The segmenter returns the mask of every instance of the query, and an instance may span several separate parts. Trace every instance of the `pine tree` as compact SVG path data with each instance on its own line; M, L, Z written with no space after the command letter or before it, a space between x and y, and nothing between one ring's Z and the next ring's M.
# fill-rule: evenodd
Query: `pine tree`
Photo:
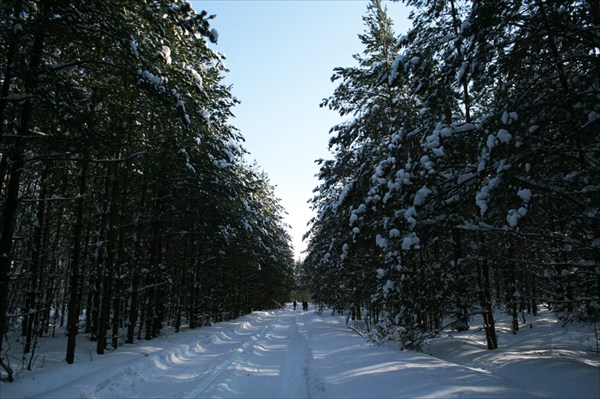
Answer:
M416 105L401 86L389 86L387 77L397 55L396 41L391 22L381 1L373 1L368 4L365 20L366 32L358 36L365 47L363 55L355 55L358 67L336 68L332 80L342 80L331 98L325 99L322 105L339 112L341 116L353 115L353 118L333 128L330 147L336 159L322 163L320 178L324 181L317 191L320 195L313 200L319 215L313 225L305 267L329 270L331 292L327 297L337 297L340 306L352 307L359 316L363 307L367 307L371 318L378 318L372 307L371 297L376 282L373 278L384 259L379 247L376 233L384 222L382 214L387 198L374 191L372 186L378 182L381 163L393 163L388 147L404 139L404 128L408 129L416 115ZM320 247L316 256L320 259L321 266L311 263L316 246ZM329 238L326 242L321 242L321 234ZM337 285L335 279L342 279ZM324 286L316 281L315 285Z
M81 316L85 313L85 330L97 344L97 353L120 346L121 326L127 326L127 340L156 337L166 324L195 326L224 316L232 317L285 300L291 287L288 276L292 261L289 238L281 221L283 211L267 182L243 162L242 134L228 123L236 101L222 81L225 70L221 55L210 47L215 37L206 12L195 14L188 2L156 0L126 5L121 0L72 2L2 2L0 39L2 80L0 159L3 229L1 244L5 255L0 262L0 329L8 332L14 321L5 316L25 308L23 329L29 349L35 339L33 332L48 333L51 309L61 327L66 319L68 339L66 362L73 363ZM255 280L257 267L262 271Z
M586 2L563 4L534 1L520 2L404 1L412 7L413 28L398 40L392 62L382 67L384 72L369 76L368 68L338 68L335 72L344 78L336 93L323 103L343 114L356 117L331 129L338 134L330 140L335 159L322 162L320 187L313 203L317 214L310 233L309 252L304 265L311 272L313 294L322 302L350 307L357 291L352 284L353 265L369 266L377 277L375 287L366 285L380 317L379 333L399 339L406 346L418 348L423 341L446 327L444 321L458 329L467 329L471 312L482 313L489 349L498 347L493 313L500 308L512 315L514 334L519 328L518 312L535 311L543 298L564 317L597 318L598 255L595 246L597 211L595 196L598 164L589 156L597 145L597 69L593 36L598 18L597 8ZM365 22L375 14L372 2ZM378 40L364 41L369 49ZM388 91L390 101L380 101Z

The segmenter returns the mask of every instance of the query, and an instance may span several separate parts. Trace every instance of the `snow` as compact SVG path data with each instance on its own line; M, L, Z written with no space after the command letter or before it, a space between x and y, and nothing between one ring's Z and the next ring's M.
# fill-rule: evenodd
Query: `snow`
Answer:
M133 54L136 58L139 58L138 45L138 41L132 38L130 42L131 50Z
M220 169L226 169L229 167L229 163L225 160L221 159L213 159L212 164L213 162L213 165Z
M376 242L377 246L382 247L380 248L384 248L387 246L388 242L388 241L379 234L377 234L376 238Z
M417 249L419 247L420 241L419 237L413 232L410 233L403 238L402 244L402 248L405 252L411 249L414 245Z
M196 174L196 170L192 164L188 162L186 162L186 168L192 172L192 173Z
M476 175L473 173L464 173L459 176L456 183L460 185L472 179Z
M0 98L0 99L9 101L22 102L29 98L33 98L33 95L24 93L23 94L15 93L11 93L3 97Z
M398 55L393 62L390 71L388 78L388 83L391 85L398 76L399 74L398 69L403 60L404 56Z
M146 70L144 71L138 72L141 76L144 79L150 83L156 86L160 85L161 81L162 80L151 72Z
M490 191L494 189L499 183L499 178L492 178L486 183L476 195L476 203L480 210L480 214L483 218L488 208L487 201L490 195Z
M359 217L355 210L353 210L350 217L349 222L351 226L357 222L359 218Z
M506 218L508 225L513 228L517 226L518 222L518 221L520 217L515 209L511 209L508 214Z
M503 114L501 119L503 124L506 125L510 124L512 120L513 121L517 121L518 119L518 113L516 112L509 112L505 111Z
M457 38L457 35L453 33L447 33L445 36L439 39L438 38L438 43L441 44L443 44L453 40Z
M593 326L575 323L563 323L545 309L538 316L527 315L526 320L520 319L520 331L515 335L511 333L510 318L502 314L496 315L499 344L499 349L493 351L485 350L484 332L480 331L474 332L473 329L459 333L446 334L433 341L428 353L443 360L456 364L460 364L510 382L511 386L519 387L530 396L552 398L600 398L600 362L597 352L599 343Z
M193 78L197 84L197 87L201 89L203 84L203 80L201 76L196 69L195 69L191 66L187 66L187 68L186 68L191 74Z
M512 136L508 131L504 129L500 129L497 133L497 138L503 143L508 144L512 138Z
M171 53L171 49L168 46L164 45L163 47L162 45L161 53L164 58L166 63L169 65L172 63Z
M383 291L384 297L386 297L390 294L388 293L394 289L394 283L392 280L388 279L382 289Z
M219 38L219 33L217 29L213 28L212 28L210 32L210 38L213 43L217 43Z
M209 112L203 109L199 111L201 114L208 126L211 126L211 116Z
M509 211L506 219L509 226L513 228L517 226L520 219L527 214L527 207L521 207L517 210L511 208ZM526 206L531 199L532 193L530 189L521 189L517 192L517 196L521 198Z
M457 133L461 133L473 131L477 129L477 125L470 123L459 123L453 125L453 130ZM442 131L442 136L444 136L444 131Z
M342 204L346 197L348 193L352 188L353 186L353 182L348 182L343 188L339 195L338 200L336 204L332 204L332 209L335 210L339 208Z
M484 332L473 321L471 330L460 333L448 332L431 342L425 353L400 351L392 343L376 346L346 327L346 316L332 316L328 311L320 315L313 311L293 311L289 305L284 309L256 312L232 321L166 335L150 341L138 341L101 356L93 354L94 343L81 336L78 340L76 363L68 366L63 360L66 337L42 338L32 372L20 370L14 383L0 383L1 398L78 398L82 397L105 398L143 397L148 398L231 398L290 398L297 397L330 398L455 397L469 398L536 397L559 398L598 398L600 393L600 361L590 352L595 350L593 325L569 324L565 327L547 312L521 323L521 332L512 336L509 317L498 317L499 350L486 350Z
M443 147L438 147L440 148L433 148L432 151L435 156L439 157L443 157L445 154Z
M488 149L491 150L495 147L496 143L496 138L495 136L490 134L488 136L486 144Z
M527 203L530 201L532 194L531 190L529 189L522 189L518 191L517 194L523 201Z
M425 155L421 157L420 162L423 166L423 167L429 171L432 170L432 163L430 160L429 156Z
M424 186L420 189L419 189L415 195L413 205L415 206L419 206L424 204L426 200L426 198L433 192L425 186Z
M404 217L410 225L413 230L417 223L416 217L417 215L416 209L413 207L409 207L404 213Z

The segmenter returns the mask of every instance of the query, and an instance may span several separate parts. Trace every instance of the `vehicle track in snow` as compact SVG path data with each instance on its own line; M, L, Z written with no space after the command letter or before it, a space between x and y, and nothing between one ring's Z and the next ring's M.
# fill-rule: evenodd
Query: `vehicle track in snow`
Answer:
M259 322L233 322L235 329L221 331L217 328L195 342L175 350L152 353L145 359L122 368L110 378L100 382L84 396L99 397L127 396L132 397L157 397L158 392L165 393L164 386L170 386L170 397L190 399L215 397L307 398L323 397L325 389L323 384L311 368L313 357L307 339L306 324L313 313L307 312L296 312L277 311L266 313Z
M234 364L239 363L240 359L246 357L246 354L256 346L258 342L263 339L269 330L272 329L273 321L262 328L259 332L245 340L240 346L230 351L223 361L212 367L206 372L201 375L201 381L192 389L181 396L186 399L203 398L211 396L211 392L217 387L222 384L222 381L227 378L231 368ZM274 322L276 323L278 319L277 317ZM244 328L242 323L240 328Z
M257 335L257 339L249 346L223 370L212 381L209 388L204 390L194 390L198 397L218 397L307 398L322 396L323 386L311 370L312 354L305 336L299 329L299 318L301 328L304 324L302 320L310 314L297 312L298 314L281 313L264 331Z
M144 398L163 397L168 391L168 397L189 399L213 397L233 397L292 398L323 397L324 386L310 368L313 357L307 339L306 326L313 312L291 312L286 310L268 311L258 315L195 330L196 337L185 343L165 349L154 347L151 340L143 350L136 349L140 356L135 358L128 357L124 363L107 365L102 373L97 373L98 365L84 364L91 369L63 379L51 389L36 393L35 397L69 397L75 385L79 397L107 398L116 397ZM119 356L115 353L108 356Z
M103 398L123 397L138 398L165 397L165 387L168 387L168 397L179 398L187 398L206 397L205 392L209 392L212 386L219 383L230 367L262 338L277 320L278 311L273 312L261 312L261 316L247 320L227 322L197 330L197 338L191 340L187 343L161 350L148 345L148 352L142 352L140 357L123 363L117 366L113 365L105 367L99 378L96 367L91 373L83 372L73 378L68 378L50 390L37 393L35 397L68 397L72 395L63 393L75 384L80 397Z
M5 385L2 397L13 398L209 398L310 398L455 397L488 398L537 396L494 374L458 365L420 353L392 350L371 345L346 328L343 317L319 315L311 311L295 311L288 309L258 312L234 320L166 336L150 341L142 341L121 347L116 351L91 358L87 363L82 359L87 353L79 347L79 360L76 367L56 363L50 368L21 376L19 393L9 391L13 385ZM597 370L585 369L585 376L592 375Z

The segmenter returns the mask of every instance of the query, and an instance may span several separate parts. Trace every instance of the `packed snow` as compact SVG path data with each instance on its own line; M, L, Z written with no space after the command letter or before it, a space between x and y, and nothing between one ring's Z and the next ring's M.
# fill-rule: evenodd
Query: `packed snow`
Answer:
M594 326L571 323L564 325L548 313L526 319L518 335L511 335L508 318L498 324L500 348L493 351L486 350L483 332L473 322L471 330L459 333L450 333L434 340L422 353L399 350L392 344L376 346L346 327L346 317L325 312L318 314L312 307L307 311L293 310L290 305L285 309L256 312L235 320L177 333L169 332L156 340L136 342L101 356L93 354L95 343L80 335L75 365L67 365L64 360L65 337L44 338L39 343L32 371L20 370L14 383L0 382L0 394L2 398L193 398L217 397L306 398L463 397L467 398L530 397L600 397L600 366L597 352L598 344Z

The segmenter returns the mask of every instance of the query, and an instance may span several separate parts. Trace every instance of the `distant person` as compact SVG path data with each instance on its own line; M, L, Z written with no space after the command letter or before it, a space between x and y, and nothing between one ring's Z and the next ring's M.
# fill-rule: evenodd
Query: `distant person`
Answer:
M302 304L303 310L306 311L308 310L308 303L307 301L303 301Z
M293 309L295 312L297 304L297 303L294 299L293 304Z

